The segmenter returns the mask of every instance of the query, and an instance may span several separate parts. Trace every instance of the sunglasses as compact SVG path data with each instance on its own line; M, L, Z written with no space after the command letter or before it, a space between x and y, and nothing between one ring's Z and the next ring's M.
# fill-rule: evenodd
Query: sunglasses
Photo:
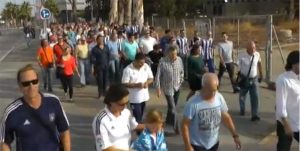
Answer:
M31 85L30 84L34 85L38 84L39 80L37 79L33 79L35 80L21 82L21 84L23 87L27 87Z

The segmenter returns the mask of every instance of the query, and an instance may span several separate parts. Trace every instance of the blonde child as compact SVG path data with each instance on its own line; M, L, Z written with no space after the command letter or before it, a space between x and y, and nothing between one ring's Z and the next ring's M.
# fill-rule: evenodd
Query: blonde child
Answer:
M145 123L146 127L142 133L139 136L133 143L131 147L133 149L131 150L140 151L167 151L167 148L164 134L163 129L163 121L162 114L161 112L154 109L155 110L150 110L146 115Z

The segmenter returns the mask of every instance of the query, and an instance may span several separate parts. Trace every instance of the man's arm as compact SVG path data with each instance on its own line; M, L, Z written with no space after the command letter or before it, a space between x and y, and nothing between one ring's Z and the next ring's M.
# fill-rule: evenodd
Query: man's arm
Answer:
M262 64L260 60L258 63L259 79L260 77L262 80L263 77Z
M62 143L64 151L71 151L71 143L70 130L67 130L67 131L60 133L60 139Z
M229 130L232 135L233 138L236 145L236 149L239 149L237 150L241 149L241 142L240 142L238 133L237 133L233 122L231 117L228 112L221 112L222 116L221 114L222 118L222 121L224 124Z
M193 149L191 145L189 135L189 131L190 119L189 119L185 117L183 117L182 124L182 136L185 146L185 151L193 151Z

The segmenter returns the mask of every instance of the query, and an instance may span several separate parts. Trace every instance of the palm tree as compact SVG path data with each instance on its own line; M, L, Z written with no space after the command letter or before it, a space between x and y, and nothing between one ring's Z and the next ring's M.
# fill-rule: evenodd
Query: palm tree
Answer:
M117 22L118 18L118 0L110 0L110 7L109 18L109 22L110 24L113 23Z
M23 2L19 9L18 10L18 19L25 20L26 20L30 19L31 15L31 11L32 7L31 9L29 2Z
M125 13L124 23L129 24L131 24L132 10L132 0L123 0L125 1L124 5L125 4L124 8L125 6L124 15Z
M143 4L143 0L135 0L131 1L133 2L133 21L137 24L141 26L143 25L144 21L144 11Z
M124 23L124 16L125 18L124 13L125 9L124 8L125 4L125 0L118 0L118 24L121 25Z

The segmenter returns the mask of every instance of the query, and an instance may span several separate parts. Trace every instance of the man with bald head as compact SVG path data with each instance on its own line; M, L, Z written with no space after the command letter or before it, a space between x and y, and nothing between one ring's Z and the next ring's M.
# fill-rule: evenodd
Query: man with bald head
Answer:
M258 82L261 82L263 76L262 73L262 69L261 58L259 52L256 51L256 45L254 41L249 41L247 47L247 51L239 56L238 61L237 63L240 69L239 79L240 78L241 78L239 86L240 86L239 102L240 104L240 115L244 116L245 114L245 104L246 96L248 92L248 90L250 95L251 111L251 121L258 121L261 119L258 115L259 100L258 99Z
M233 122L231 117L228 112L228 108L226 103L222 95L217 91L219 82L216 74L212 73L205 73L202 78L202 89L194 94L188 101L184 109L184 113L182 123L182 136L184 141L185 147L185 151L218 151L219 141L218 139L219 135L219 129L221 120L229 130L234 140L237 149L241 149L241 144Z

